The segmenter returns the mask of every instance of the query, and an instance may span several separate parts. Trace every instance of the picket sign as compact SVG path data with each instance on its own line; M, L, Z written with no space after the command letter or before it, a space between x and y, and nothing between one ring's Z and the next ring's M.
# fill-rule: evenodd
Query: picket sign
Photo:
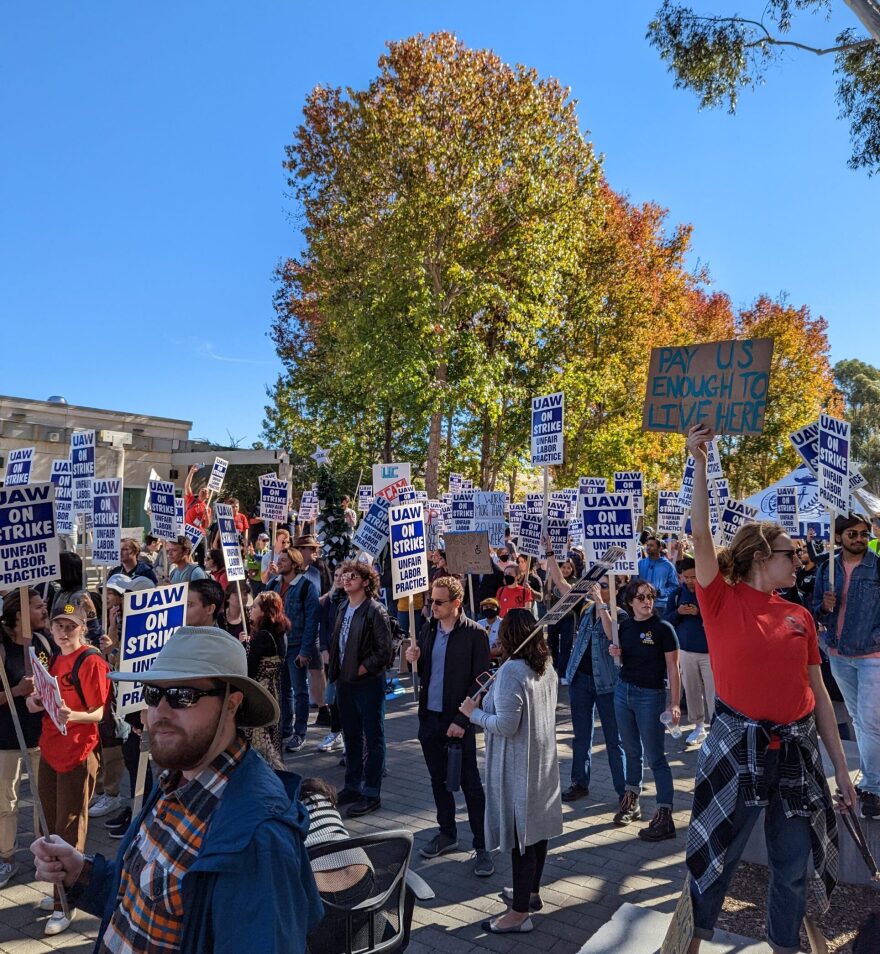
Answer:
M35 449L33 446L26 448L14 449L9 452L6 464L6 468L3 486L7 488L15 486L24 486L29 483Z
M851 428L849 423L837 419L822 412L819 421L818 448L818 463L819 501L828 508L832 534L837 513L848 514L850 501L849 472L849 462L851 443ZM833 593L835 584L835 560L832 552L828 561L829 579L829 588Z

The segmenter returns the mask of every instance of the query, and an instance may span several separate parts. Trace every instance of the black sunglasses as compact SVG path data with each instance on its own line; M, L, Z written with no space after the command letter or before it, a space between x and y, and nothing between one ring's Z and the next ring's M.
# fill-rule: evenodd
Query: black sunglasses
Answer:
M202 698L208 696L223 696L227 691L225 687L208 690L201 690L193 687L183 686L162 686L144 685L143 690L143 698L147 706L151 708L157 707L164 696L172 709L183 709L192 707Z

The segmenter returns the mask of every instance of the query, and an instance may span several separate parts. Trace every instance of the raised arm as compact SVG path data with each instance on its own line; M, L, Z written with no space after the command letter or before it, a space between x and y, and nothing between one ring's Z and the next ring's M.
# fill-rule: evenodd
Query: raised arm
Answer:
M544 542L547 556L546 561L547 571L552 582L560 592L561 596L565 596L571 590L572 585L563 579L560 569L555 557L552 547L552 543L549 536L544 536Z
M709 506L706 470L707 462L707 444L715 437L712 429L705 425L697 425L689 430L687 444L688 449L695 461L695 466L691 515L691 522L696 574L698 583L704 588L708 587L719 573L718 564L709 519Z

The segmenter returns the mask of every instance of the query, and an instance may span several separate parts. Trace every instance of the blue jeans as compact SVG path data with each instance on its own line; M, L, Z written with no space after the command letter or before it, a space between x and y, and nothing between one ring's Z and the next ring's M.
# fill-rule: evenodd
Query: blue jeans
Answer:
M840 689L848 712L853 722L860 756L861 789L880 796L880 658L848 657L836 655L829 655L831 671Z
M370 676L356 683L337 682L337 703L341 722L346 755L345 790L371 798L379 798L384 769L386 748L384 730L385 702L385 673L379 676Z
M767 909L767 935L772 944L780 948L799 951L799 931L806 907L807 869L811 853L810 820L806 817L787 818L779 795L777 754L768 750L765 771L769 803L766 808L764 827L769 860L769 883ZM761 811L761 807L747 807L741 793L732 821L733 837L725 855L723 871L716 881L701 895L692 879L691 888L695 926L702 937L707 937L717 921L725 895L748 839Z
M626 789L639 794L642 788L643 774L643 755L653 773L657 792L657 808L671 808L673 804L674 790L671 770L665 755L665 730L659 718L666 706L666 690L641 688L625 682L621 678L616 687L614 697L615 712L619 732L626 758L625 777Z
M623 748L619 738L613 691L597 694L593 677L576 671L569 686L569 698L574 736L571 782L587 788L590 782L595 709L598 710L614 787L619 797L623 796L625 788Z
M292 733L305 737L307 731L309 710L308 668L296 666L297 650L288 646L285 665L281 668L281 738L287 738Z

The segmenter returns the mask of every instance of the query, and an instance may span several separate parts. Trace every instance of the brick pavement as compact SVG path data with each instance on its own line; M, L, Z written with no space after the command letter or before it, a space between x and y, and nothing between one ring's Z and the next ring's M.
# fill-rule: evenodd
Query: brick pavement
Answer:
M626 900L671 912L684 878L683 849L697 752L684 750L683 740L666 739L677 792L677 839L653 845L638 841L635 826L620 830L610 823L616 804L601 733L597 725L590 798L563 807L564 833L551 843L542 887L543 911L534 917L535 931L515 938L488 935L479 927L482 919L505 911L500 888L511 883L509 858L495 854L496 875L483 879L472 876L469 851L424 862L414 850L413 867L433 887L437 898L417 907L410 952L464 954L474 951L540 950L554 954L573 954ZM381 811L349 824L352 834L407 827L415 833L415 850L437 832L430 786L416 735L417 718L411 692L388 703L386 723L389 754ZM45 915L35 908L45 888L34 880L29 851L22 849L17 856L22 870L0 894L0 953L5 954L35 954L52 951L86 954L91 951L99 922L79 912L68 932L55 938L43 937ZM319 775L341 788L343 776L338 757L314 751L324 731L312 727L305 750L287 758L287 766L304 775ZM563 786L567 785L571 751L571 728L565 688L561 690L557 719L557 734ZM89 832L88 850L113 855L118 843L106 837L102 819L97 819ZM19 815L20 843L30 843L30 803L26 796ZM459 837L462 845L471 843L462 799L459 795ZM643 807L648 818L653 810L653 784L648 772L648 790Z

